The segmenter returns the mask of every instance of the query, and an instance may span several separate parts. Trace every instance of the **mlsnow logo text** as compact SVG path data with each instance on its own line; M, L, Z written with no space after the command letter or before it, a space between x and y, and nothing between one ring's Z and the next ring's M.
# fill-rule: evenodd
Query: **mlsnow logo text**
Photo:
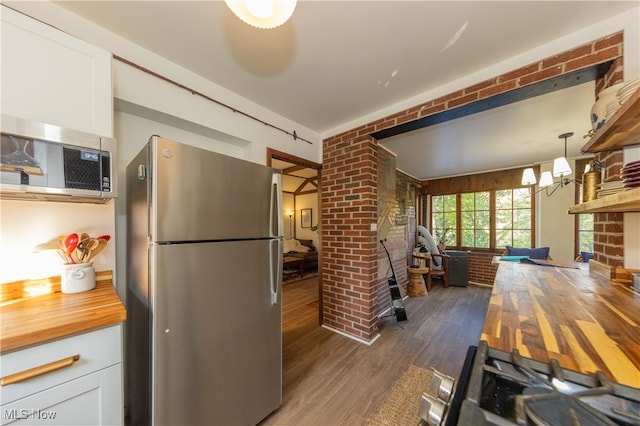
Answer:
M38 410L34 409L30 410L26 409L3 409L3 415L4 419L11 420L17 420L26 419L30 418L34 420L54 420L58 412L52 411Z

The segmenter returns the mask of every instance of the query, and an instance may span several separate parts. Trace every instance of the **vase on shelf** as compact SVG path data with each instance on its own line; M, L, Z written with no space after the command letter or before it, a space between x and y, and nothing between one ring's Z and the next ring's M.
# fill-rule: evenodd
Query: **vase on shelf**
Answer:
M608 105L614 103L619 106L618 100L616 96L618 91L625 83L620 83L604 89L598 94L598 98L592 107L591 112L591 121L593 130L598 131L605 124L607 116L608 109L616 107Z

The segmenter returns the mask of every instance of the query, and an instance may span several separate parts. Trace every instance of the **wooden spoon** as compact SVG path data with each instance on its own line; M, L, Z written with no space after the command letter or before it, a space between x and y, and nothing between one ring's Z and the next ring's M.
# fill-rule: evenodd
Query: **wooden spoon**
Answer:
M98 243L97 246L90 251L88 256L86 262L88 262L95 258L96 256L102 252L107 245L108 240L102 239L96 239L97 243Z
M62 246L65 252L71 260L75 263L72 255L78 244L79 237L76 233L72 233L67 235L62 242Z
M38 244L37 245L33 247L33 252L38 252L46 250L59 249L61 245L60 241L57 237L47 242Z

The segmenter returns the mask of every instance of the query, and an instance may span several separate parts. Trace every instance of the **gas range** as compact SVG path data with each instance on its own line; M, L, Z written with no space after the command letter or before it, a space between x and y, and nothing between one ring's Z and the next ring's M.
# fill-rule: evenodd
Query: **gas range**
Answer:
M640 425L640 390L610 381L603 373L587 374L561 368L556 360L544 363L520 356L517 350L506 352L489 348L487 342L481 341L477 347L470 347L460 378L450 401L423 395L420 413L424 424L467 425L572 425Z

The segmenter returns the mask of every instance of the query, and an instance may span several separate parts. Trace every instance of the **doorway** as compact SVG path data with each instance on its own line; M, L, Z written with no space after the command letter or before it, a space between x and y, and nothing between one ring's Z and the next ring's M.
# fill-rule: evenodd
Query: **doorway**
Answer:
M283 213L285 217L284 235L290 238L296 238L300 232L314 232L317 236L314 244L318 253L317 267L318 271L318 298L319 302L318 317L319 326L323 324L322 271L322 264L321 259L322 255L321 218L321 212L320 208L321 202L321 181L322 165L312 161L273 149L267 147L267 157L266 162L267 166L282 170L283 176L283 196L293 200L287 211ZM315 193L315 209L301 209L295 204L296 197L312 197ZM303 225L301 210L305 210L305 220L310 210L310 223L306 221Z

